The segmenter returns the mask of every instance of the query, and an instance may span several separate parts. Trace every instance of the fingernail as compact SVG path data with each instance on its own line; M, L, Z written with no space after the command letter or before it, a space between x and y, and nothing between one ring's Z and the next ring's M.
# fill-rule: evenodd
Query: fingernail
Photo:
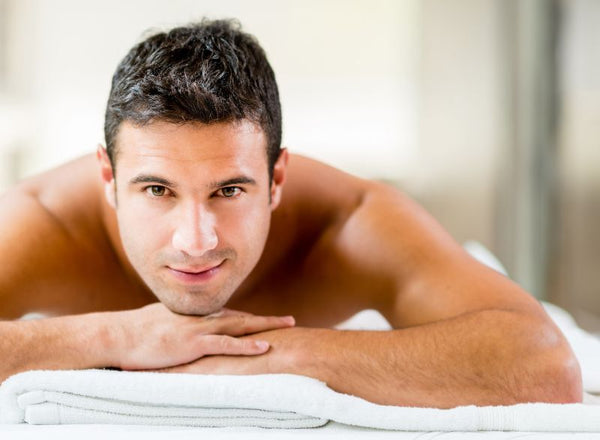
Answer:
M285 322L291 325L294 325L295 323L295 319L294 317L290 315L291 316L286 316L282 318Z
M269 348L269 343L265 341L255 341L255 345L258 349L263 350L265 350Z

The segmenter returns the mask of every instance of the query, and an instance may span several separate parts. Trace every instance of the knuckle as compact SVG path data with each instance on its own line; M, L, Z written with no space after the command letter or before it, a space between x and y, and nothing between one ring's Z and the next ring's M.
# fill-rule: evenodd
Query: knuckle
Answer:
M230 351L233 347L233 339L229 337L220 337L218 341L218 345L221 351L224 352Z
M194 351L195 351L194 355L199 358L208 355L215 353L215 344L218 344L218 340L217 342L214 336L207 335L209 336L203 336L198 338L196 343L194 345Z
M248 316L240 315L236 315L232 323L236 330L243 330L247 328L249 326L250 320Z
M221 334L226 333L231 321L230 318L225 317L225 318L221 317L219 318L215 318L203 321L203 330L205 334Z

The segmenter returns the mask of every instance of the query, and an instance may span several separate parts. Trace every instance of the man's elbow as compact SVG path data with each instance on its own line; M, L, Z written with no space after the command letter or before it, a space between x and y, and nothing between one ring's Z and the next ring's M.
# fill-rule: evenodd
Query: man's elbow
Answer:
M554 370L551 376L552 382L551 393L549 401L556 403L582 403L583 390L581 370L578 361L565 340L566 349L561 354L556 356Z
M536 353L532 372L533 386L524 388L530 390L519 400L531 402L564 403L581 403L583 391L581 371L578 361L562 333L554 325L548 326L543 330L544 334L543 341L553 340L552 344L539 343L531 352Z

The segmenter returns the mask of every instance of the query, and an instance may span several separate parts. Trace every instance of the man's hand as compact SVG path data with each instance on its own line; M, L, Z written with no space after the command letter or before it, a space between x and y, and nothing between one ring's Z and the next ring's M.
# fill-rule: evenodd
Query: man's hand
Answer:
M225 355L208 356L183 365L161 369L158 371L174 373L209 374L230 374L241 375L277 373L293 373L306 375L324 380L325 376L324 371L317 371L318 366L321 370L325 365L316 361L316 358L309 359L306 353L311 352L310 347L319 344L319 335L327 329L293 327L292 328L273 330L242 338L242 340L249 342L257 339L268 341L270 348L268 352L261 356L250 357Z
M0 382L12 375L24 371L38 369L79 369L109 367L118 367L127 370L159 369L188 363L207 355L222 354L250 356L265 353L269 347L268 341L260 345L262 338L254 340L239 337L269 330L286 328L295 325L293 317L275 317L255 316L247 313L224 309L217 313L206 316L186 316L173 313L159 302L137 309L125 311L89 313L27 321L0 321L0 351L3 361L0 365Z
M517 312L498 310L485 310L434 323L389 331L338 330L323 328L307 328L299 327L270 331L246 337L265 339L272 345L268 353L257 357L227 356L209 356L190 363L160 371L200 374L242 374L289 373L312 377L323 381L332 389L341 393L354 395L378 404L447 408L463 405L507 405L530 401L561 403L581 402L580 370L576 360L569 364L563 360L570 351L556 335L554 328L540 319ZM508 382L504 377L519 378L525 376L523 387L515 378ZM519 363L514 361L519 355L524 359Z
M127 370L157 369L185 364L208 355L242 355L249 356L262 354L269 350L269 343L261 338L241 338L239 337L269 330L294 326L294 317L276 317L256 316L248 313L224 309L217 313L205 316L192 316L180 315L172 312L159 302L134 310L119 312L112 312L110 316L110 344L115 350L112 354L114 366Z

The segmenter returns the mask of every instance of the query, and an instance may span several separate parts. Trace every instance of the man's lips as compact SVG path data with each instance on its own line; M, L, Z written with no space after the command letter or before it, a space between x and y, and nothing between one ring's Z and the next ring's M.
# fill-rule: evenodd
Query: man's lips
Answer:
M224 261L214 265L202 268L190 267L185 267L183 268L167 266L169 269L186 274L195 275L205 272L207 272L211 270L221 266L222 265Z
M219 272L225 261L224 259L223 261L215 265L207 267L175 267L167 266L168 271L177 279L181 282L189 284L205 282L209 280Z

